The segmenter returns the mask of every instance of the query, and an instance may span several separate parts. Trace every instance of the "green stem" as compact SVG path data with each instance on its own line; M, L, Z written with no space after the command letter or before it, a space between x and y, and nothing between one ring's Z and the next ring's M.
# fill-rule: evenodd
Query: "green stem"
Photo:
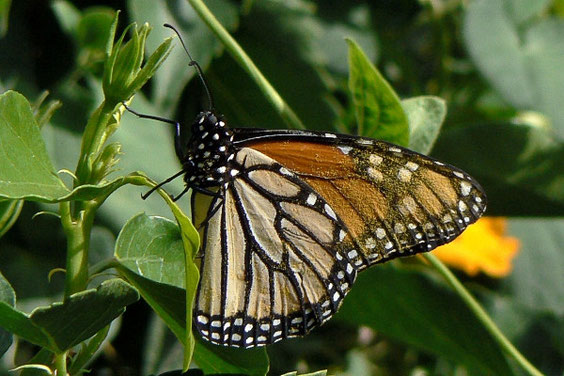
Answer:
M55 367L57 376L66 376L67 374L67 352L63 352L63 353L55 355L54 362Z
M220 23L201 0L188 0L200 17L208 26L216 36L224 45L231 55L256 83L263 93L266 98L272 105L289 127L297 129L306 129L301 121L268 81L237 42L231 36L225 28Z
M458 294L478 319L490 333L499 344L506 354L512 358L525 370L531 375L542 376L542 373L531 364L513 345L503 334L486 312L476 300L446 266L435 256L431 254L424 254L425 259L438 271Z
M65 299L76 292L83 291L87 286L89 274L88 273L88 255L91 231L93 224L94 216L97 205L85 204L84 209L79 212L78 217L73 219L70 208L70 202L64 202L60 203L61 222L67 238L67 255L66 268L65 291Z

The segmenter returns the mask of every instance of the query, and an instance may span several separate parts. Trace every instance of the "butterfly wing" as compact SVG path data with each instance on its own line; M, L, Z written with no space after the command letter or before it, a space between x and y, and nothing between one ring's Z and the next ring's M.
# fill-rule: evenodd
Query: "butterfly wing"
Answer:
M302 335L329 319L337 310L359 271L375 263L430 250L453 239L485 211L485 196L479 185L461 170L408 150L384 142L348 136L306 131L279 131L234 129L234 144L237 148L231 182L226 186L221 197L208 197L199 193L193 194L193 219L197 227L208 219L202 228L201 280L195 307L195 326L203 337L217 344L246 347L258 346L274 342L283 338Z
M486 207L486 197L484 191L476 181L462 170L407 149L381 141L353 136L307 131L280 130L276 131L245 129L237 129L235 141L262 153L277 161L296 174L325 200L343 222L352 237L344 239L361 252L361 262L355 259L355 266L360 270L372 264L389 260L393 258L429 251L452 240L482 215Z
M272 343L284 338L303 335L333 316L356 277L356 269L350 264L351 245L344 245L343 240L347 235L346 228L324 199L299 177L271 158L253 149L243 147L237 151L231 180L220 197L212 197L199 193L193 193L193 216L195 225L199 226L208 218L202 229L202 255L200 267L201 279L195 304L194 323L201 335L213 343L239 347L252 347Z

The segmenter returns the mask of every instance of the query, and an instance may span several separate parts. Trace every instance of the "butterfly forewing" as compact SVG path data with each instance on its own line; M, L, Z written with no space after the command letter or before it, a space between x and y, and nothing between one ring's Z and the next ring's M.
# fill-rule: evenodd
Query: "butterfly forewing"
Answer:
M348 236L346 227L325 200L297 175L264 154L253 149L243 147L237 151L231 169L233 177L225 187L222 198L207 199L201 194L193 194L194 224L202 225L202 238L201 281L195 307L195 325L204 338L218 344L246 347L265 345L287 337L302 335L324 322L335 313L356 277L356 269L351 265L359 256L352 244L342 242Z
M361 251L361 258L357 260L355 265L359 270L373 263L386 261L393 258L428 251L452 240L484 213L486 201L483 191L476 181L459 169L403 148L380 141L341 135L323 134L311 132L278 131L274 137L256 137L253 131L248 132L239 130L239 138L251 147L265 154L284 165L298 176L325 200L343 222L351 236L346 238L344 242Z

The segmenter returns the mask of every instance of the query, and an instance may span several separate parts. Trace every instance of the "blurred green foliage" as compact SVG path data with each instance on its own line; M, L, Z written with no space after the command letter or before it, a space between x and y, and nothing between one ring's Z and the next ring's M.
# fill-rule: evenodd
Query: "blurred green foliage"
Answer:
M509 233L522 241L512 275L499 281L483 276L463 279L479 297L496 323L525 356L547 375L562 375L564 366L564 175L564 0L414 0L352 1L210 0L205 3L235 38L309 129L358 132L352 98L348 91L347 37L356 40L402 99L431 94L445 99L449 112L431 155L464 169L481 182L489 197L488 215L509 216ZM131 22L148 23L154 27L146 42L149 55L172 33L160 25L166 22L178 26L192 54L204 69L217 107L234 127L282 128L286 125L243 71L184 0L61 1L0 1L0 91L16 89L33 102L46 90L63 104L40 130L56 170L76 166L84 124L102 100L103 60L115 10L122 10L120 28ZM366 273L346 301L338 317L303 339L290 340L268 347L272 374L294 371L307 372L329 368L330 373L390 375L523 374L496 349L490 349L486 337L440 280L414 266L380 267ZM46 215L31 219L34 212L51 209L47 204L21 204L0 202L0 248L0 270L10 284L0 279L2 301L12 300L14 287L19 309L28 312L40 302L48 304L60 294L62 277L55 273L47 284L49 270L64 266L65 240L57 220ZM137 304L125 314L120 334L110 333L118 357L101 356L93 367L119 370L124 366L144 375L182 367L182 353L161 322L150 318L145 306ZM177 46L146 87L135 96L132 105L139 112L174 118L187 125L208 100L183 51ZM155 181L163 180L181 168L174 154L171 129L126 114L111 141L121 142L120 173L142 170ZM118 232L131 217L141 212L173 218L158 196L142 202L139 188L128 186L114 193L100 209L91 239L91 263L112 255ZM196 343L195 361L209 373L216 362L237 360L249 374L266 369L262 354L210 353L206 344ZM399 293L405 299L393 302L414 320L394 322L394 306L387 301ZM34 355L34 349L20 342L15 357L20 363ZM2 359L4 369L13 366L14 346ZM9 348L11 338L0 331L0 349ZM166 187L171 192L181 192L181 180ZM170 285L170 298L179 295ZM183 317L181 309L170 317ZM378 310L382 316L367 315Z

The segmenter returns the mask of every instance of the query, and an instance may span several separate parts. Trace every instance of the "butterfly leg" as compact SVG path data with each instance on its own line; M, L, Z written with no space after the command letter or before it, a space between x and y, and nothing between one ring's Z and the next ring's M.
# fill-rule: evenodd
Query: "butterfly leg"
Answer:
M182 170L165 180L160 183L152 188L147 192L146 193L141 195L142 199L144 200L151 195L151 194L164 185L175 179L185 173L184 172L183 170ZM175 201L174 197L172 201Z
M175 152L180 161L183 161L185 157L185 154L182 147L182 141L180 133L180 123L177 121L157 116L150 115L138 113L138 112L132 109L124 102L122 102L127 111L135 115L140 118L154 120L164 122L175 126L175 134L174 138L175 146Z

